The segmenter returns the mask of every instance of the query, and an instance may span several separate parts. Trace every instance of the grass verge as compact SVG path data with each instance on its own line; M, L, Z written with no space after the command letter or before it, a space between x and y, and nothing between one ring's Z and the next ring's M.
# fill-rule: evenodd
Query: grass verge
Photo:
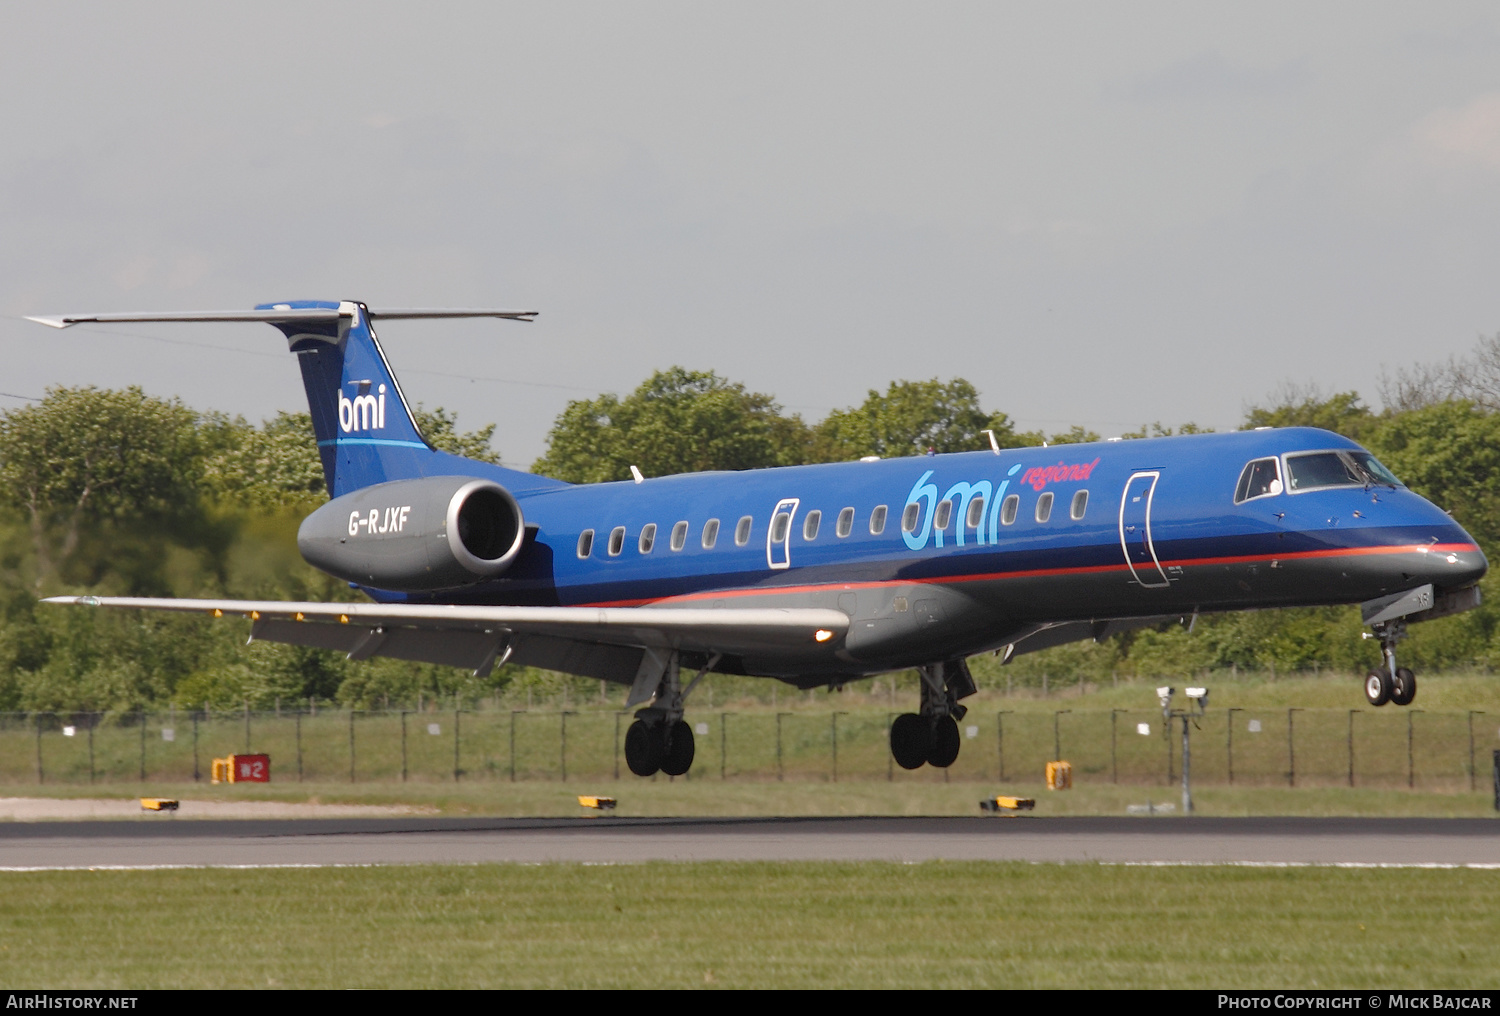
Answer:
M8 874L0 901L0 981L60 988L381 987L949 987L1486 988L1500 964L1500 873L1486 871L1104 867L1095 865L818 863L778 864L702 863L629 866L513 865L236 871L60 872Z
M714 816L979 815L979 798L996 793L1018 794L1036 799L1035 815L1125 815L1129 806L1149 803L1173 807L1162 818L1179 815L1181 793L1176 787L1091 784L1051 793L1041 784L1011 782L1004 784L859 781L846 783L675 781L658 780L573 782L469 783L223 785L148 783L138 789L113 786L3 788L3 795L64 798L176 797L186 802L174 818L143 814L141 821L194 819L193 801L269 801L408 806L450 816L478 815L508 817L573 816L585 814L575 799L580 793L616 796L619 816ZM1301 815L1336 816L1496 817L1490 792L1441 792L1329 787L1206 787L1194 790L1195 814L1207 816Z

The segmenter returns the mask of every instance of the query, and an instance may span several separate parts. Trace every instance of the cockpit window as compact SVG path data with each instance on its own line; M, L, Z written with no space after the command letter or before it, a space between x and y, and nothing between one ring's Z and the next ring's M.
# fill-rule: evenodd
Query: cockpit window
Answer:
M1251 461L1244 467L1237 486L1234 500L1236 504L1255 498L1280 494L1283 488L1279 473L1278 461L1274 458L1265 458Z
M1366 472L1379 484L1395 487L1403 486L1397 477L1374 456L1368 452L1361 450L1346 453Z
M1399 482L1391 472L1367 452L1361 450L1316 452L1286 456L1290 491L1299 492L1321 488L1344 486L1400 486Z

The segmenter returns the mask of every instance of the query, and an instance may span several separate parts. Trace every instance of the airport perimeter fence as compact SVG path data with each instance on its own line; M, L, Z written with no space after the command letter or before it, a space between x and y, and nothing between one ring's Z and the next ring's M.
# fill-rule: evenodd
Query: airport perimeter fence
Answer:
M633 779L623 761L623 739L631 714L606 710L373 712L321 709L315 712L0 713L0 783L61 784L209 781L213 759L235 753L269 754L273 782L507 781ZM1069 760L1077 783L1173 784L1180 779L1180 720L1167 733L1158 710L971 711L961 723L962 751L954 767L906 772L893 764L888 749L888 727L898 713L864 709L845 711L689 711L686 718L696 731L696 761L687 779L727 780L1041 782L1048 760ZM1206 714L1192 731L1192 777L1196 784L1335 786L1459 790L1488 786L1489 758L1500 743L1494 720L1477 711L1284 709L1235 709Z

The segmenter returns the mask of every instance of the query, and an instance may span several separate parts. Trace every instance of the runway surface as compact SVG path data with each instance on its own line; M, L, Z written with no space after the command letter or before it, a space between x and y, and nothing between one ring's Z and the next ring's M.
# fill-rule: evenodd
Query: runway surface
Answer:
M1157 818L1008 818L631 819L604 816L574 819L478 819L434 818L190 821L155 816L138 821L0 823L0 869L190 866L300 866L372 864L538 862L635 863L651 861L928 860L1010 860L1042 862L1471 865L1500 868L1500 820L1471 819Z

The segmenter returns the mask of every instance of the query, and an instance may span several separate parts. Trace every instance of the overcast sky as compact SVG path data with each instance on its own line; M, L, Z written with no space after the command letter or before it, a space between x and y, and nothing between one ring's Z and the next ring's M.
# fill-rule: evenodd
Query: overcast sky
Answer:
M1154 420L1228 427L1284 380L1375 394L1380 369L1461 352L1500 327L1500 11L1494 3L822 3L64 4L0 6L0 391L35 396L50 384L131 385L254 418L305 406L295 363L269 326L139 326L49 331L18 316L73 311L220 309L293 298L360 299L374 306L497 306L540 310L537 324L388 322L380 334L411 398L456 410L466 428L493 421L505 460L528 465L567 399L631 389L654 369L678 363L739 379L813 420L897 378L964 377L1025 428L1085 424L1108 435Z

